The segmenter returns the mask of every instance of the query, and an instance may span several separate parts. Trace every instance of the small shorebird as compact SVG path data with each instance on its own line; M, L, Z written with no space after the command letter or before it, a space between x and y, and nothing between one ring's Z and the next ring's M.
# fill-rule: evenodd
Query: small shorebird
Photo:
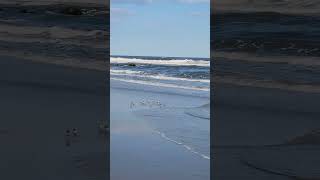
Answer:
M71 144L70 140L71 132L68 128L65 132L65 144L66 146L70 146Z
M68 128L65 132L65 136L69 137L71 134L71 133L69 129Z
M73 128L72 132L73 136L79 136L79 133L77 129L75 128Z

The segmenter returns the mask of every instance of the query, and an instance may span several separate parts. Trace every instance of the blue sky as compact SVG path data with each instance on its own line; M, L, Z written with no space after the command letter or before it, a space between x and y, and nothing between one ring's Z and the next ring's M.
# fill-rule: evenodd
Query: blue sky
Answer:
M118 55L145 56L161 56L184 57L209 57L210 51L210 0L111 0L111 55Z

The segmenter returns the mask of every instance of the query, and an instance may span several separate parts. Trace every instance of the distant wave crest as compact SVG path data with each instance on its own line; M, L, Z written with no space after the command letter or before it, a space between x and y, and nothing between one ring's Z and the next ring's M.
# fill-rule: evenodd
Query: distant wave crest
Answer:
M111 63L116 64L128 64L132 63L134 64L153 65L157 65L176 66L195 66L206 67L210 67L210 61L205 60L201 60L183 59L162 60L150 59L151 60L147 59L131 58L117 57L111 57L110 60Z

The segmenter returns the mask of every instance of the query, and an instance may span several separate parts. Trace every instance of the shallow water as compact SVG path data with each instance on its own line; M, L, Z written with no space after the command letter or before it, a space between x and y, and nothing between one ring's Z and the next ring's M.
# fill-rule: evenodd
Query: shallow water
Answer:
M208 97L193 96L185 95L183 91L179 94L165 93L166 90L171 88L155 87L159 90L154 92L151 86L136 84L121 85L121 82L112 80L111 83L111 177L125 179L144 179L152 175L158 179L209 179L210 166L209 145L210 123L209 119L192 116L185 112L198 113L204 117L208 116L209 111L200 111L196 108L210 102ZM121 169L128 169L130 176L120 175ZM129 159L135 159L133 163L125 161Z

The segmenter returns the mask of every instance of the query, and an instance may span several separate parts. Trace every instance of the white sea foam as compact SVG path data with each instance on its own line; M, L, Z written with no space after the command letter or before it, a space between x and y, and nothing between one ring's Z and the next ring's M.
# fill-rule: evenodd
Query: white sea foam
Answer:
M193 153L202 157L202 158L210 160L210 157L199 152L194 150L192 147L185 144L181 142L179 142L175 140L168 137L165 133L155 130L154 131L154 132L160 135L160 136L168 141L175 143L175 144L183 146L184 148Z
M114 74L129 74L127 75L134 74L140 74L145 73L143 71L139 71L127 70L121 70L111 69L110 71L111 75Z
M158 65L177 66L193 66L206 67L210 67L210 61L202 60L197 60L187 59L181 60L183 59L162 60L155 60L149 59L151 60L145 59L131 58L115 57L111 57L110 60L111 63L124 64L132 63L136 64L153 65Z
M173 77L162 75L144 75L142 71L123 70L110 70L111 75L124 75L132 77L136 77L152 79L161 80L181 81L198 82L206 83L210 83L210 80L208 79L193 79L185 78Z
M189 90L193 90L209 92L210 91L209 87L195 87L185 86L173 84L164 83L158 82L154 82L139 80L126 79L116 78L110 78L110 79L119 81L132 83L139 84L155 86L165 87L170 88L176 88Z

